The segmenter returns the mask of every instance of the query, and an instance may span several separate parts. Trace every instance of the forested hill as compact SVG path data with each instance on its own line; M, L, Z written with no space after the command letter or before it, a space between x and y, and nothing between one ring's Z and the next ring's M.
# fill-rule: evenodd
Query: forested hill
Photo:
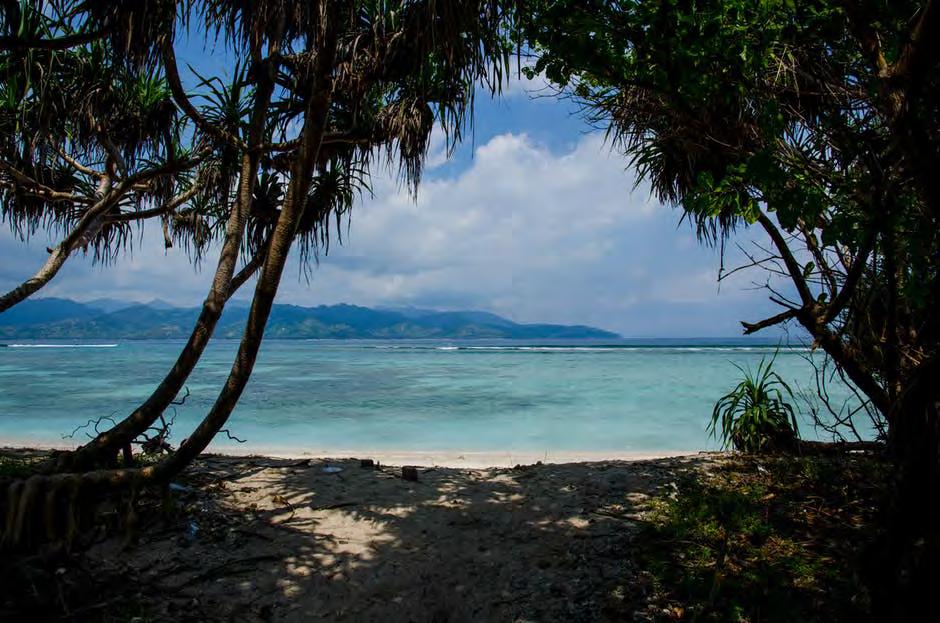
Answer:
M487 338L537 339L615 338L616 334L591 327L544 324L519 324L493 314L473 311L384 310L342 304L309 308L290 305L274 305L266 335L275 338L400 339L444 338L459 339ZM129 303L123 306L112 300L82 303L64 299L44 298L26 301L0 315L0 339L134 339L187 338L199 312L199 308L177 308L160 301L145 304ZM219 338L239 338L249 309L243 305L232 304L226 310L215 333Z

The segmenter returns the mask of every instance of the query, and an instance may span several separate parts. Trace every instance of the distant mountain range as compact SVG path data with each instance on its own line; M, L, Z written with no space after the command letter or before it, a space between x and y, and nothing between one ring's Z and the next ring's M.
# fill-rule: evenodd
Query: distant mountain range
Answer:
M394 339L442 338L447 339L505 338L512 339L554 339L617 338L617 334L591 327L544 324L519 324L490 313L474 311L443 311L415 309L377 309L342 304L309 308L290 305L275 305L269 321L266 336L277 338ZM56 298L29 299L0 315L0 339L167 339L188 337L199 312L199 308L179 308L158 300L145 304L103 299L87 302ZM216 337L239 338L249 311L244 304L231 303L226 309L215 332Z

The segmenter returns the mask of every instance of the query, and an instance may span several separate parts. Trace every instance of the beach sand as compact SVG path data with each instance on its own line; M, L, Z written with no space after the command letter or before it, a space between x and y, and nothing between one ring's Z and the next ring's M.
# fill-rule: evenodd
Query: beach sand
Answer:
M723 454L703 454L626 462L611 460L504 468L419 467L417 482L403 480L401 467L362 468L358 459L291 459L211 455L201 457L173 488L177 513L172 521L156 511L144 518L136 544L128 548L120 534L90 548L83 564L133 584L152 620L327 621L555 621L649 620L637 607L644 597L622 593L636 572L629 554L651 496L669 492L683 475L712 469L723 461Z
M480 468L501 467L534 464L540 462L544 464L609 461L631 461L696 455L697 450L681 449L649 451L595 451L547 450L543 451L519 450L484 451L474 450L400 450L376 448L312 448L303 446L250 444L234 444L230 443L210 445L209 454L238 457L248 456L287 459L309 459L370 458L384 465L408 465L428 467ZM76 448L83 440L74 441L66 439L54 442L44 438L2 436L0 440L0 449L70 450Z

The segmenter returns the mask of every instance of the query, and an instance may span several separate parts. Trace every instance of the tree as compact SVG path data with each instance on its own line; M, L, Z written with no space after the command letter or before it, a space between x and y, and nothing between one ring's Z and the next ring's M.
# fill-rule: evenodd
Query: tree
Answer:
M64 236L61 242L49 250L49 258L34 276L0 297L0 313L33 294L49 282L75 251L92 249L97 260L110 261L130 242L130 223L144 219L169 214L192 197L195 188L190 174L202 158L181 148L180 123L164 82L150 66L134 72L110 55L102 41L91 41L80 47L61 50L36 49L0 51L0 128L3 138L0 147L0 216L20 237L27 238L40 229ZM19 32L39 24L46 26L52 20L25 3L14 6L16 15L3 14L3 25L11 26L15 17Z
M193 197L193 226L225 201L231 179L239 180L224 239L221 266L229 247L234 258L240 246L248 247L253 257L264 256L247 322L232 369L211 410L178 450L156 464L139 468L102 468L98 461L68 463L66 471L5 483L8 495L2 495L3 543L16 547L59 535L73 526L46 523L47 534L40 534L41 513L73 499L93 500L97 496L164 484L197 456L225 424L250 377L288 255L296 241L303 257L313 256L330 241L330 221L338 223L365 187L374 158L397 164L401 175L413 190L418 184L432 129L440 126L452 147L459 140L469 117L478 83L497 92L510 54L504 31L509 15L500 2L484 0L441 3L430 0L403 0L399 2L271 2L258 9L239 2L207 0L184 16L200 19L247 62L245 85L251 92L246 114L217 115L194 104L179 80L171 34L152 37L157 52L138 54L139 59L158 56L175 103L196 128L192 140L209 151L204 166L214 183ZM112 452L116 435L128 441L163 410L158 405L142 414L132 414L103 445ZM202 315L213 314L234 283L218 272L219 292L210 294ZM212 83L228 102L236 88L220 89ZM89 29L98 30L95 14L89 14ZM178 231L184 240L194 241L181 224ZM173 400L172 388L161 393L161 399ZM244 230L243 245L230 244ZM249 116L247 136L239 120ZM189 342L207 340L211 329ZM236 176L232 162L241 162ZM171 370L172 383L181 377Z
M889 445L901 476L889 537L879 582L873 585L884 619L894 604L927 597L926 572L940 561L937 528L940 523L940 505L932 493L940 488L940 391L937 386L940 285L940 196L936 172L940 159L940 9L935 2L830 1L749 3L741 0L572 2L546 0L523 3L523 35L538 59L529 73L541 72L582 103L590 120L608 127L612 139L663 201L678 205L706 242L724 241L737 227L758 226L766 233L770 249L751 264L787 281L785 290L768 278L771 298L783 308L776 316L743 324L746 334L788 321L798 322L887 421ZM892 615L902 620L908 613L901 609Z
M8 138L0 165L0 183L5 190L2 217L25 238L39 230L68 232L38 273L0 299L0 311L20 301L46 284L75 250L93 248L98 259L116 260L132 239L130 225L149 218L162 218L167 247L181 243L194 248L196 260L208 244L222 236L222 249L212 286L190 338L173 367L151 396L115 430L105 433L78 453L59 456L55 469L80 469L113 462L114 454L155 421L176 396L204 350L228 297L257 270L263 257L263 245L246 246L246 266L233 278L247 219L252 192L259 153L240 154L218 138L190 128L171 100L171 90L152 49L172 35L172 30L138 33L131 27L139 22L140 3L109 9L75 2L59 8L72 18L42 12L41 2L9 6L4 22L17 30L2 43L24 40L3 56L5 97L3 114ZM247 82L243 71L236 71L231 85L218 88L203 110L222 131L244 133L249 144L258 146L270 133L266 114L272 88L256 89L253 107L243 101ZM47 41L75 40L71 20L85 9L79 30L98 32L65 49L48 50ZM175 185L181 190L172 200L160 197ZM240 159L243 163L237 195L233 200ZM142 169L124 182L129 167ZM103 33L123 33L116 43Z

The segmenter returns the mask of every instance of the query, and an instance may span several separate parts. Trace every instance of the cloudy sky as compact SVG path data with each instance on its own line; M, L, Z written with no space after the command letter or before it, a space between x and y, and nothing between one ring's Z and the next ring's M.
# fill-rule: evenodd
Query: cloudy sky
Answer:
M438 142L431 151L424 179L416 199L409 196L388 170L377 171L373 183L374 196L357 205L343 246L333 246L307 282L295 261L287 270L278 301L308 306L341 302L365 305L489 310L521 322L588 323L629 336L738 336L740 319L757 320L775 311L752 283L762 275L746 274L718 284L719 252L699 245L687 225L679 225L679 212L652 199L620 156L612 154L601 133L592 132L568 103L547 96L538 83L513 81L503 99L478 101L474 135L447 161ZM97 266L81 255L74 257L41 295L87 300L102 297L141 301L157 298L181 305L195 305L202 301L214 268L214 257L194 271L182 249L164 251L158 223L149 223L132 253L115 265ZM42 262L52 240L38 236L24 244L4 228L0 229L0 288L7 289L30 275Z

